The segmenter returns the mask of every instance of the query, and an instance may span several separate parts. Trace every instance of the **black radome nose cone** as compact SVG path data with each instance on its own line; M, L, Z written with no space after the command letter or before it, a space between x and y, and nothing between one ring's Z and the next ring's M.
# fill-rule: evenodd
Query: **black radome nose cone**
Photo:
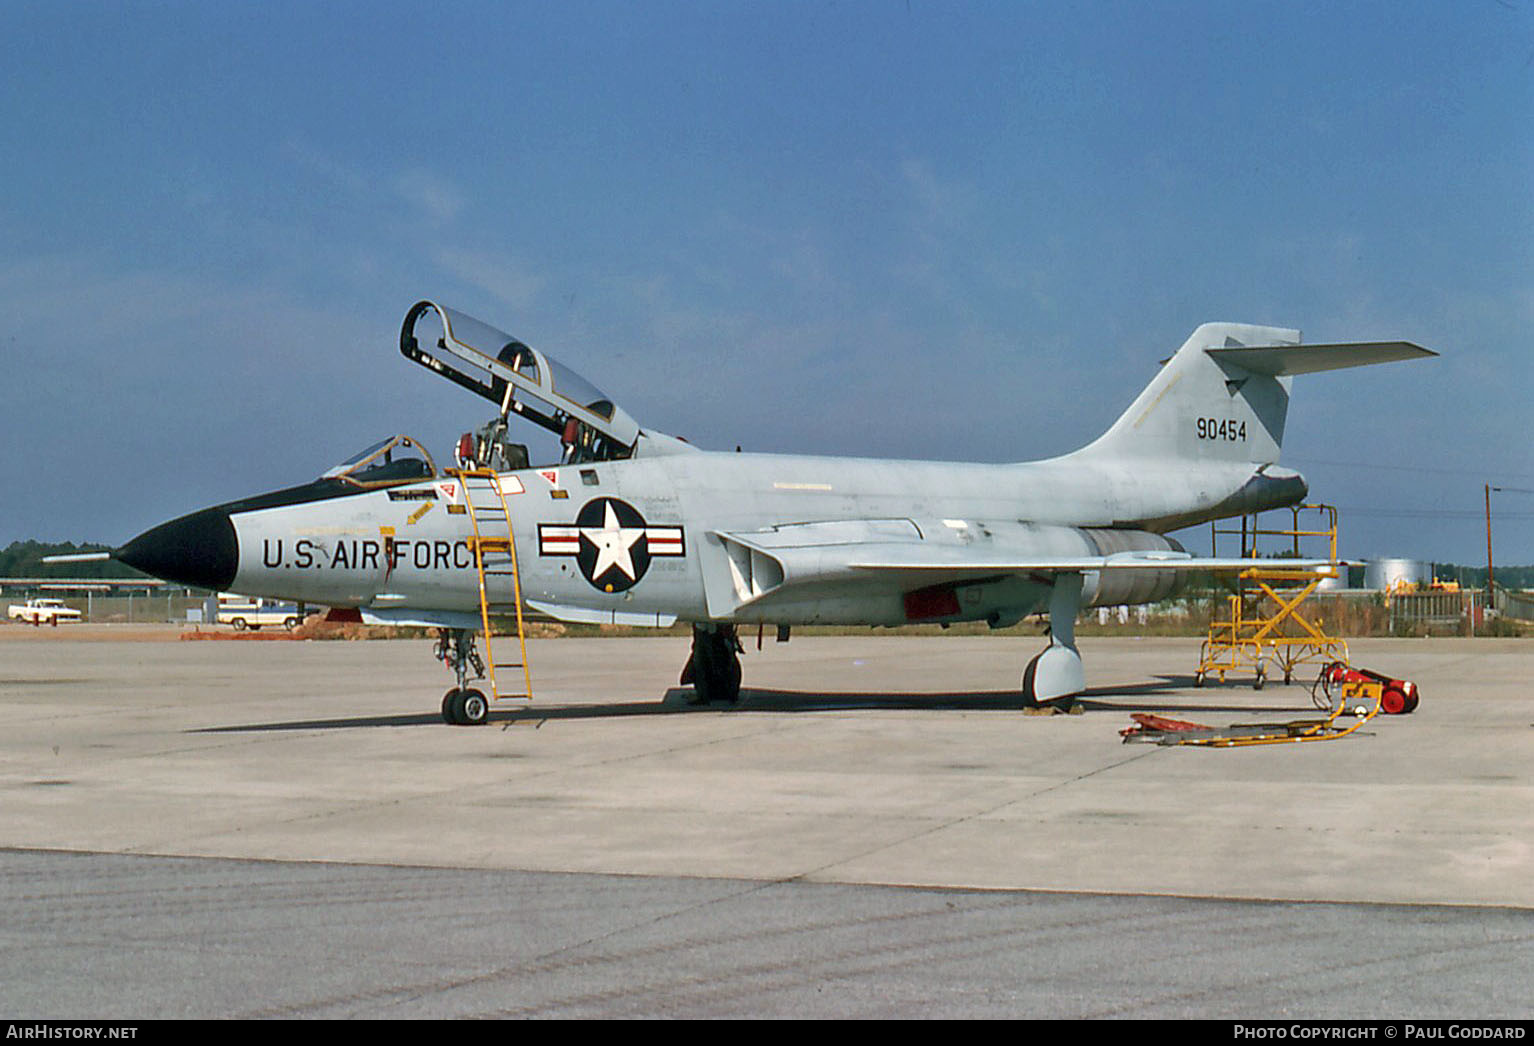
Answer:
M228 511L222 508L208 508L167 522L140 534L114 553L115 559L151 575L171 582L214 591L226 591L233 582L238 566L238 546L235 531Z

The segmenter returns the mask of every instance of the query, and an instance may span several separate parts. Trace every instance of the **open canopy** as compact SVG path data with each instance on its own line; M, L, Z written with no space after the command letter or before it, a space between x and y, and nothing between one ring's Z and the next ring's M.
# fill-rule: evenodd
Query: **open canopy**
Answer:
M640 432L638 424L603 392L562 363L483 322L430 301L420 301L407 314L401 332L401 351L404 356L495 403L503 413L515 413L558 435L567 447L578 447L580 460L606 460L631 457Z

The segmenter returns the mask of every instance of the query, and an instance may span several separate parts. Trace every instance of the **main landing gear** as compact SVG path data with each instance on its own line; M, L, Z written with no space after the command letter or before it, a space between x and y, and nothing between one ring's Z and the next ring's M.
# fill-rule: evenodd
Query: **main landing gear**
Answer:
M1049 607L1050 619L1050 645L1027 664L1022 679L1023 702L1026 708L1039 708L1061 702L1085 690L1083 662L1074 642L1074 627L1083 585L1083 574L1063 572L1055 576Z
M1082 658L1075 645L1074 626L1080 608L1084 577L1079 572L1060 572L1055 575L1049 602L1050 645L1028 663L1021 680L1023 703L1026 708L1063 707L1086 689ZM736 703L739 698L742 674L739 655L743 650L734 624L694 624L691 654L680 675L680 685L691 685L695 694L689 704Z
M692 652L681 674L680 685L692 685L695 695L690 704L733 703L738 702L742 675L739 655L743 650L734 625L694 625Z
M488 721L489 701L483 692L467 686L472 669L474 679L485 678L485 666L476 649L475 632L465 629L442 629L439 635L434 651L436 657L454 671L457 685L445 694L441 708L442 720L451 725L481 725Z

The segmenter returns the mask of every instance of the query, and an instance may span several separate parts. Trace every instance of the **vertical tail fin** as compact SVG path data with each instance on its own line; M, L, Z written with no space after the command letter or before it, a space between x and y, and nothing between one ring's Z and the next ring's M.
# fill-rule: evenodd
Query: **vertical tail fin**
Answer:
M1209 323L1199 326L1125 412L1102 436L1079 452L1086 455L1247 463L1260 465L1277 463L1283 438L1291 379L1221 362L1207 350L1298 345L1302 336L1298 330L1227 323Z
M1258 468L1279 461L1293 375L1376 363L1435 356L1433 352L1407 342L1385 342L1302 345L1299 330L1229 323L1208 323L1199 326L1119 419L1098 439L1079 451L1078 455L1199 463L1246 463Z

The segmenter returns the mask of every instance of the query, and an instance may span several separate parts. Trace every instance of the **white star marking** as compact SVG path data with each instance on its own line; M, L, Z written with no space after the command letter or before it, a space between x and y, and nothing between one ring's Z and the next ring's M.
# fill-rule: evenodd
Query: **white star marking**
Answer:
M605 505L604 526L600 529L592 527L581 528L582 537L592 542L598 553L591 575L594 580L603 576L610 568L617 567L632 580L637 578L629 549L645 534L646 527L625 528L620 526L612 504Z

